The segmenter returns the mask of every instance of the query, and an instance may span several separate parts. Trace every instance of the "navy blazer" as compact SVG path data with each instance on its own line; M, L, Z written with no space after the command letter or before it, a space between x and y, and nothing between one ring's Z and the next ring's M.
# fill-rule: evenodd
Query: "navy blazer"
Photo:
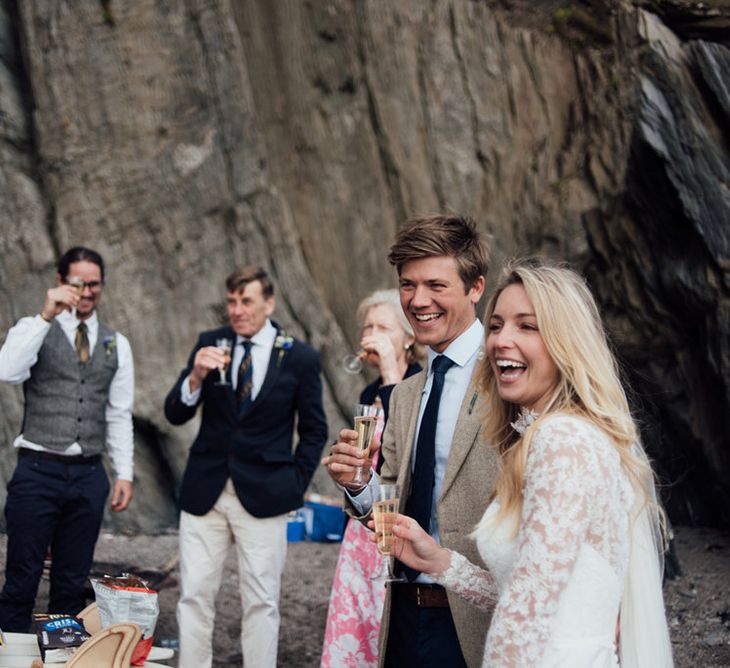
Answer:
M277 516L302 506L304 494L318 464L327 436L327 425L323 409L319 354L308 345L294 338L291 348L273 347L264 383L254 401L243 412L237 409L235 396L231 385L218 385L219 373L212 372L204 379L198 404L203 404L200 430L191 448L180 491L180 509L195 515L204 515L214 506L229 476L233 482L238 498L248 512L257 517ZM224 337L235 340L235 334L230 326L202 333L177 381L165 400L165 416L172 425L183 424L195 415L198 406L187 406L181 402L181 384L192 370L195 354L202 347L215 345L215 340ZM293 453L292 446L295 416L299 441Z

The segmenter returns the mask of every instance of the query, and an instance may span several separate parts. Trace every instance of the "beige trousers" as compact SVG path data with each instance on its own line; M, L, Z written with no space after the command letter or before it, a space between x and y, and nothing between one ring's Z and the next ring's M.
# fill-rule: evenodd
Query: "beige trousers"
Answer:
M181 512L179 536L181 585L181 595L176 609L180 641L179 668L210 668L212 661L212 639L215 611L215 598L221 583L224 562L231 544L235 544L238 563L242 612L241 642L244 667L249 668L276 668L277 647L280 618L279 611L280 583L286 557L287 515L261 519L253 517L242 506L229 479L214 507L204 517Z

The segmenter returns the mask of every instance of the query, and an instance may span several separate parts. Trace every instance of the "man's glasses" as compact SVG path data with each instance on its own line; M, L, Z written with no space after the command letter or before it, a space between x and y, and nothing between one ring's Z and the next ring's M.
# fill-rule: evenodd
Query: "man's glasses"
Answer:
M103 285L103 281L84 281L78 277L68 277L64 282L67 284L72 286L80 291L87 287L93 291L99 290Z

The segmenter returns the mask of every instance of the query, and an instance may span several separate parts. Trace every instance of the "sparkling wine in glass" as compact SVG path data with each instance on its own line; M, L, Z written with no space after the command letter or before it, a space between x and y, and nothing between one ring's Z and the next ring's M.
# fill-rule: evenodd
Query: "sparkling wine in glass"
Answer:
M381 408L373 405L363 404L356 404L354 411L354 429L357 433L357 437L356 446L362 450L369 450L372 440L377 428L378 420L382 412ZM365 484L363 467L357 467L352 482L356 484Z
M399 508L400 496L400 489L398 485L381 483L378 488L373 490L374 494L374 499L372 511L377 539L377 546L379 553L383 555L386 567L385 582L392 582L401 581L402 577L395 576L393 572L392 561L394 549L394 539L393 528Z
M81 277L77 276L69 276L66 281L68 285L72 286L80 298L82 294L84 286L84 281ZM76 307L72 307L71 312L75 318L77 313Z
M225 338L216 339L216 347L224 354L224 361L223 366L219 368L220 380L215 384L220 385L231 385L226 379L226 373L231 361L231 349L232 343L231 339Z

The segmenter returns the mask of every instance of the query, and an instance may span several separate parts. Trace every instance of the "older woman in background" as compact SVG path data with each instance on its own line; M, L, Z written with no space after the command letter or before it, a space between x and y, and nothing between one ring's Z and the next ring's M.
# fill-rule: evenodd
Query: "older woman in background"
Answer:
M368 536L370 532L358 522L350 521L346 529L335 574L328 612L321 664L321 668L335 668L350 667L364 668L378 666L378 641L385 591L383 580L377 576L383 572L382 558ZM373 293L361 302L356 312L361 335L360 345L364 361L379 371L379 377L365 388L360 395L360 403L383 407L384 418L375 434L378 442L388 416L389 400L394 386L403 379L420 371L412 328L403 314L397 290L381 290ZM377 467L378 452L373 458L373 468Z

